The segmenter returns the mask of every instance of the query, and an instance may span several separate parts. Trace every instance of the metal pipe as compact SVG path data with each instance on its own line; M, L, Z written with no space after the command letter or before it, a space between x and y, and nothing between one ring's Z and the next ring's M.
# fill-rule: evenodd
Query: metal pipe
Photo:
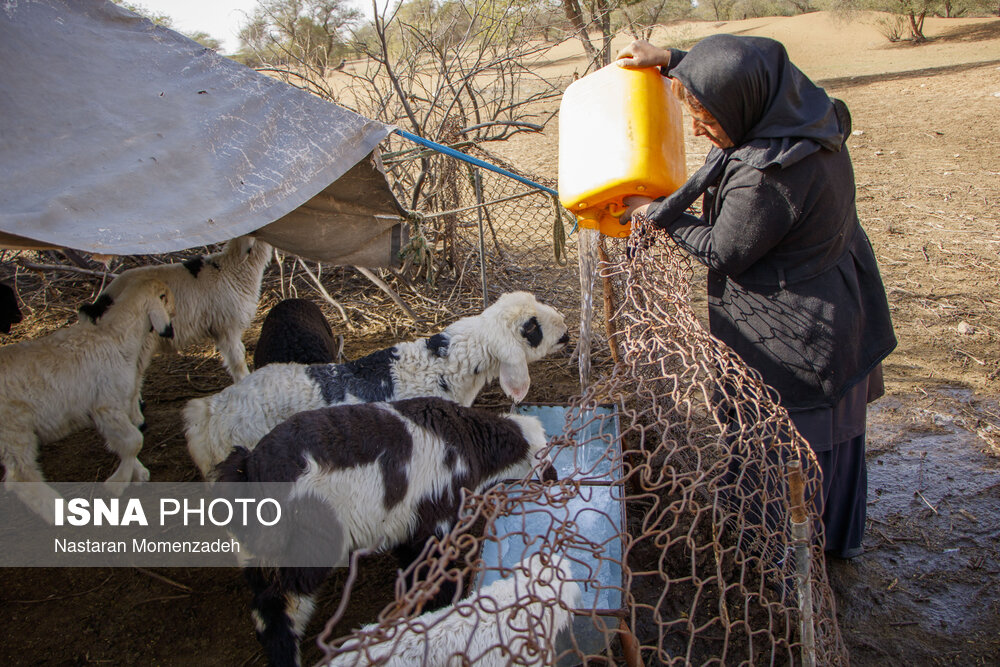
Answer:
M411 141L479 167L487 169L511 178L529 186L556 196L559 194L554 190L506 170L448 147L395 127L394 131L401 136Z
M796 571L795 575L800 619L800 633L802 644L802 664L806 667L815 667L816 655L811 578L811 535L809 515L806 509L804 495L804 482L801 461L794 461L788 464L789 505L791 512L791 536L794 547Z
M478 207L477 208L479 239L479 247L481 275L483 296L483 304L484 310L489 304L487 278L485 260L485 241L482 186L481 181L481 175L479 170L473 170L475 190Z

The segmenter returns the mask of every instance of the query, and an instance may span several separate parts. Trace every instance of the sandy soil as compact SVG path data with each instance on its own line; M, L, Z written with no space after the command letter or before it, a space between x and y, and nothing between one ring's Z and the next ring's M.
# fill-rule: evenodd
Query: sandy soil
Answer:
M862 557L828 565L837 596L841 628L855 664L1000 664L1000 346L1000 137L1000 19L927 19L928 45L888 44L865 16L848 23L822 12L798 17L676 25L654 36L655 43L685 46L713 31L760 35L782 39L798 66L852 108L856 133L849 143L857 174L859 211L879 257L901 345L885 364L888 395L875 405L870 418L869 528ZM4 664L263 664L249 619L246 593L239 572L225 569L127 570L7 570L0 570L0 661ZM148 432L142 458L157 480L196 480L197 474L184 452L178 412L187 398L218 391L228 383L216 357L202 349L156 360L146 381ZM46 447L40 460L51 480L97 480L108 475L116 462L91 432ZM542 136L520 136L497 150L525 170L554 177L557 167L555 121ZM30 304L36 312L4 343L56 328L72 317L76 296L53 280L43 292L44 301ZM531 401L568 399L576 373L571 359L563 356L534 369ZM351 357L417 333L392 322L347 336L345 353ZM392 563L376 561L366 568L359 599L391 596ZM583 66L575 43L550 51L549 74L566 76ZM340 582L332 581L312 629L334 610ZM688 137L688 168L697 168L708 148ZM344 630L369 619L359 609L342 620ZM495 389L481 396L481 403L501 402Z

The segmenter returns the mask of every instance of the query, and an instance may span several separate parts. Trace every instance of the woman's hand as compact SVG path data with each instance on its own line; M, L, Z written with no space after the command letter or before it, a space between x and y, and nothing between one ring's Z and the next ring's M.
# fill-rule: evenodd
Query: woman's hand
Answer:
M670 51L654 46L646 40L636 40L621 50L617 56L616 65L626 69L637 69L664 66L668 66L670 62Z
M654 199L640 195L631 195L624 198L623 202L627 209L618 220L623 224L630 223L636 213L646 216L650 205Z

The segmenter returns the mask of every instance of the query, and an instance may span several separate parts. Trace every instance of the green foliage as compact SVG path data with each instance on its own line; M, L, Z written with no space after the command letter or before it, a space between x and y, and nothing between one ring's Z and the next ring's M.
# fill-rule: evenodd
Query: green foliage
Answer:
M837 0L836 10L847 13L857 10L871 10L889 13L897 18L884 17L876 20L876 28L890 41L898 41L908 39L917 42L927 41L923 34L923 22L928 13L936 13L943 0ZM968 0L957 0L963 2Z
M140 3L129 2L122 0L114 0L115 4L120 6L151 21L155 24L168 29L174 29L174 23L172 17L166 14L157 14ZM212 37L208 33L201 31L197 31L193 33L182 33L187 37L210 49L217 51L221 50L222 45L221 41Z
M711 20L724 21L734 18L732 11L736 3L736 0L701 0L698 5L699 13Z
M173 20L169 15L156 13L140 3L130 2L123 0L113 0L114 3L140 16L149 20L155 24L167 28L173 28Z
M350 6L347 0L260 0L251 18L240 29L241 52L237 58L249 64L268 63L278 65L300 64L323 71L333 66L348 53L348 30L362 18L360 11Z
M464 40L472 25L472 17L464 3L453 0L438 2L434 0L410 0L401 3L396 13L396 18L401 29L422 35L424 42L438 55L443 54ZM479 16L480 21L489 22L491 17ZM398 48L402 40L394 40L393 46Z
M810 10L808 1L799 3L799 7L785 0L737 0L730 11L732 19L755 18L767 16L790 16Z
M690 0L627 0L620 4L618 11L618 21L634 38L649 40L652 34L653 28L659 24L692 16L694 8Z
M185 35L207 48L217 52L223 47L221 41L211 36L208 33L201 31L196 32Z

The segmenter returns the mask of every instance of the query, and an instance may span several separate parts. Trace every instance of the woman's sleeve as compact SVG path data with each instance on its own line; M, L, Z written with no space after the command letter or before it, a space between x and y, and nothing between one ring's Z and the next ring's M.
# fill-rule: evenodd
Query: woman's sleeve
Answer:
M682 59L686 56L687 52L685 51L673 48L668 48L670 55L670 60L669 65L659 67L660 71L663 76L669 76L669 72L680 63Z
M732 187L719 194L723 197L718 217L712 226L703 219L685 213L664 228L679 245L708 267L732 277L737 277L775 247L789 231L797 218L797 214L788 199L773 185L766 182L756 184Z

